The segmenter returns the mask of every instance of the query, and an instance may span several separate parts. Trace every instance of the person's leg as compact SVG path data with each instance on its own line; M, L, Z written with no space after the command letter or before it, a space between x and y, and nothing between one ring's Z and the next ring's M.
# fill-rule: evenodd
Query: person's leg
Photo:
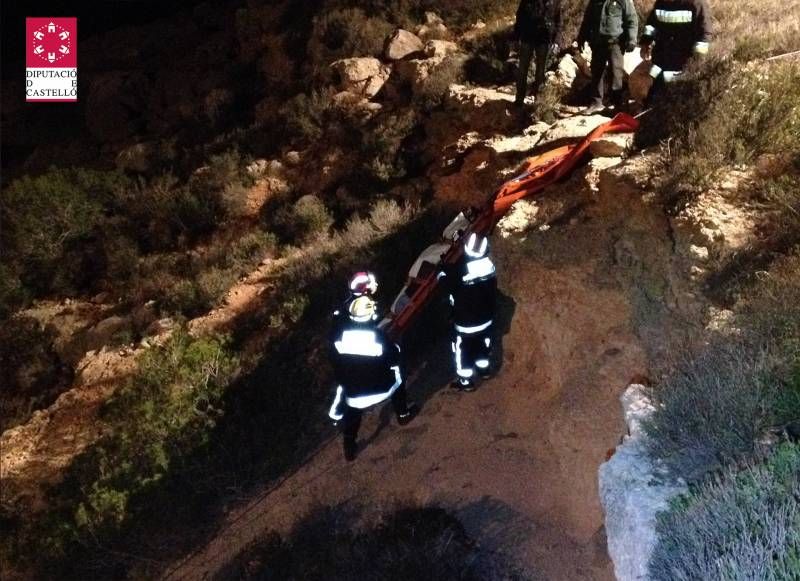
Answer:
M492 329L491 327L484 332L479 334L476 338L475 352L476 350L475 364L478 373L485 378L491 374L491 343Z
M453 347L455 366L458 384L462 388L468 388L473 385L474 377L474 364L469 349L469 343L468 336L456 332Z
M608 44L601 42L592 45L592 82L589 95L592 101L590 105L603 107L603 98L605 91L604 85L605 81L604 75L606 71L606 64L608 61Z
M519 42L519 67L517 76L515 104L520 105L524 104L524 100L527 95L528 75L529 70L534 49L533 45L523 42Z
M615 43L609 47L609 69L612 76L611 81L611 94L612 104L616 107L620 107L623 105L624 69L624 53L619 43Z
M413 403L408 403L407 398L407 392L404 384L401 384L392 396L392 404L397 420L400 425L406 425L415 417L418 411L418 406Z
M533 93L537 97L545 81L545 74L547 70L547 62L550 48L549 45L543 44L535 46L535 79Z
M362 411L358 409L345 405L343 412L343 444L345 459L349 461L354 460L357 450L357 436L360 428L362 416Z

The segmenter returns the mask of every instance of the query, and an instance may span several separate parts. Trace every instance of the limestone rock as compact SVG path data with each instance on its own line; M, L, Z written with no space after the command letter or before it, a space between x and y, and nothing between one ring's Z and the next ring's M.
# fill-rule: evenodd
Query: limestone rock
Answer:
M594 141L590 145L590 152L593 157L621 157L627 154L633 145L634 133L620 133L618 134L607 134L600 138Z
M296 151L288 151L284 156L283 160L285 164L290 167L297 167L301 163L302 159L301 154Z
M386 60L395 61L403 59L415 53L424 51L424 45L421 39L410 31L398 29L387 39L384 53Z
M339 76L339 88L344 91L368 98L374 97L381 89L391 74L391 69L381 63L378 59L371 57L356 57L336 61L330 65Z
M583 138L596 128L609 120L609 118L601 115L571 117L560 120L553 124L550 128L542 137L539 146L564 140L571 140Z
M465 126L474 131L490 131L494 134L510 131L516 126L512 108L515 95L490 88L480 87L469 88L458 84L454 84L449 87L444 99L444 105L448 114L455 113Z
M457 44L453 42L444 40L430 40L425 44L424 49L425 56L428 58L433 58L442 59L448 55L459 51L459 48Z
M96 324L87 334L86 340L88 349L96 349L111 343L117 334L131 330L131 321L127 318L119 316L111 316Z
M630 386L621 397L623 411L630 434L618 448L610 460L601 465L599 472L599 485L600 497L605 513L605 525L609 555L613 561L616 579L620 581L644 581L648 579L648 563L657 542L656 529L656 514L667 509L671 498L688 491L683 481L671 481L663 468L657 466L646 452L646 436L641 429L642 421L655 410L647 397L645 386L635 384Z

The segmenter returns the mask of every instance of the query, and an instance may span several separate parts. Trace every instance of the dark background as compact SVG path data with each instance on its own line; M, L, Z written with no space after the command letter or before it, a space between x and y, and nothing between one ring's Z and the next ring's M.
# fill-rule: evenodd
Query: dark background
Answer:
M79 2L67 0L39 0L32 2L21 2L17 0L7 0L0 3L2 14L2 68L0 72L3 79L23 79L25 66L24 41L26 17L77 17L79 46L78 60L80 69L80 41L96 34L124 26L146 24L162 17L168 16L201 3L200 0L100 0ZM222 4L226 0L214 0Z

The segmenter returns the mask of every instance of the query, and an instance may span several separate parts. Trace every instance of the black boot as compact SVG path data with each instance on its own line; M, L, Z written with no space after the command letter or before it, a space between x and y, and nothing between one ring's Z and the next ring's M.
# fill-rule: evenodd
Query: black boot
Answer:
M452 388L462 392L472 392L476 390L475 383L471 379L463 378L458 378L452 382L451 385Z
M419 407L414 403L412 403L407 406L407 408L405 412L397 415L397 420L399 425L404 426L410 423L416 416L419 412Z
M343 443L344 457L346 461L351 462L355 459L357 455L358 447L356 440L354 438L350 438L344 437Z

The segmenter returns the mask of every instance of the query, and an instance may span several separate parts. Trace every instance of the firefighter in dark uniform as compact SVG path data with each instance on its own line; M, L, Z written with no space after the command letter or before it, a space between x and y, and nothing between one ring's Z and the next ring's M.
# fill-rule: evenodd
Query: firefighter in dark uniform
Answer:
M611 103L616 107L623 105L624 64L624 53L636 50L638 34L638 16L632 0L589 0L587 5L577 40L579 50L583 48L584 42L589 42L592 52L591 66L592 80L590 85L592 102L585 114L597 113L604 110L605 74L611 74Z
M365 295L353 299L349 304L347 321L339 320L334 329L331 343L334 372L337 384L336 393L329 415L333 420L342 424L344 454L347 461L355 460L357 450L357 438L363 410L391 399L399 424L404 425L410 422L418 411L416 405L407 403L406 391L401 372L400 347L388 338L378 324L377 305L370 296Z
M708 53L712 34L712 16L708 0L657 0L647 19L645 29L641 39L641 55L644 61L653 58L650 73L654 80L653 92L657 92L666 84L674 80L680 75L691 60L696 57L700 58Z
M452 308L453 330L452 350L454 357L456 376L454 387L466 391L474 391L476 374L486 378L491 375L492 328L495 309L497 288L495 267L489 255L487 238L474 233L467 237L463 254L459 261L446 267L440 273L440 277L444 277Z

